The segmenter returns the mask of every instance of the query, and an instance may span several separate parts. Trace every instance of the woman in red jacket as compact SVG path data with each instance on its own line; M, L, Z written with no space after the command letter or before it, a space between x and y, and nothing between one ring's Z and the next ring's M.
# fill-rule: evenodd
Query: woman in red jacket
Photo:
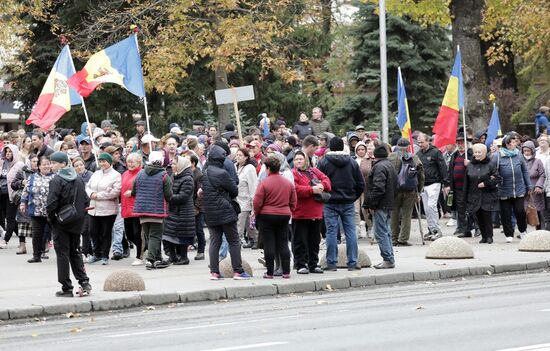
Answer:
M296 151L293 162L294 164L293 173L298 202L295 209L292 214L293 234L292 243L295 266L298 274L319 273L323 273L323 270L318 266L319 258L318 256L321 237L320 235L321 225L323 218L323 204L320 197L322 192L331 192L331 183L329 178L319 170L310 166L308 157L301 151Z
M296 204L296 193L293 183L279 173L281 162L274 156L270 156L263 162L268 172L268 177L261 182L256 191L254 198L253 205L263 242L267 271L263 277L267 279L272 279L274 272L274 260L276 256L280 256L283 273L282 277L286 279L290 278L290 252L288 246L288 225L292 212L295 208Z
M141 226L139 218L133 212L135 197L131 195L133 184L136 177L142 168L142 157L136 153L131 153L126 160L128 170L123 173L121 181L121 215L124 219L124 227L128 240L134 244L136 248L136 258L132 264L134 266L143 265L142 255L143 251L141 233Z

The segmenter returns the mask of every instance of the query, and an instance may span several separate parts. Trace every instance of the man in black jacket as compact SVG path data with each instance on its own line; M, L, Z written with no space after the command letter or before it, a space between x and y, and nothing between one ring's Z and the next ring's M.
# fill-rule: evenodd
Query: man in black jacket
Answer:
M435 147L431 145L430 137L420 132L417 139L420 149L417 154L423 164L425 176L424 190L421 195L424 208L428 224L429 233L425 235L425 240L434 240L442 236L439 224L439 215L437 205L442 184L448 186L448 172L446 163L441 152Z
M62 286L62 290L55 293L59 297L73 297L73 286L70 277L70 268L78 281L83 293L89 294L91 290L88 277L84 269L82 257L78 249L80 242L80 234L84 221L85 209L89 203L89 199L86 193L84 181L79 177L74 169L68 166L69 160L67 154L60 152L55 152L50 157L53 172L57 173L50 183L46 209L48 218L52 226L54 247L57 258L58 281ZM61 223L56 219L56 215L64 206L74 204L77 215L66 223Z
M330 150L322 160L318 163L318 169L325 174L331 181L332 188L330 201L324 205L324 218L327 229L326 238L327 254L326 252L327 265L323 270L334 271L337 269L338 254L337 237L340 219L343 226L346 238L347 260L348 270L352 271L360 269L357 262L358 249L355 222L355 209L354 202L362 195L365 186L363 177L358 165L344 149L344 142L340 137L335 137L330 140Z
M376 159L373 163L372 171L368 178L365 196L365 203L363 207L374 210L373 221L374 222L373 229L383 260L383 261L373 267L377 269L389 269L395 267L395 259L393 253L392 242L389 222L394 203L394 200L397 193L397 175L396 170L391 161L387 159L388 155L388 148L383 144L376 147L374 151L374 155Z

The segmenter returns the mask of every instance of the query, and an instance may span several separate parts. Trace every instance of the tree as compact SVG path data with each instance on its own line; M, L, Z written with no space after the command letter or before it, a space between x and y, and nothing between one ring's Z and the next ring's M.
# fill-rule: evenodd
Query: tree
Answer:
M389 15L387 19L387 34L390 111L397 112L396 91L397 68L401 65L407 91L412 128L426 131L430 129L438 112L452 61L450 57L450 44L447 31L442 27L435 25L424 28L410 19ZM350 68L354 75L359 89L357 93L345 99L344 103L330 113L335 117L352 124L360 124L366 117L368 129L380 130L380 95L379 22L373 5L367 4L360 6L352 31L356 43L353 57L350 64ZM397 131L396 123L389 124Z

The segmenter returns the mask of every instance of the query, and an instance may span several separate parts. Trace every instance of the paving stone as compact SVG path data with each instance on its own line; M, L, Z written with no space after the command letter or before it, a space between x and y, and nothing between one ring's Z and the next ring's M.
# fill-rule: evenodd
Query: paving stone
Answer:
M121 270L111 273L105 280L104 287L104 291L112 291L116 292L131 291L141 291L145 290L145 284L143 278L137 273L133 271L129 270Z
M413 281L414 279L413 272L406 272L402 273L391 273L380 275L375 276L375 281L376 285L387 284L391 284L404 282Z
M167 293L145 294L141 294L141 298L142 304L147 305L157 305L173 303L180 303L180 293Z
M189 302L210 301L214 301L227 298L227 294L226 289L222 287L217 289L211 289L199 291L182 293L180 294L180 298L181 302Z
M414 281L426 281L439 280L440 276L439 271L425 271L423 272L413 272Z
M531 270L544 269L548 268L548 262L546 261L538 261L536 262L528 262L526 265L527 270Z
M2 310L0 310L0 320L8 320L10 318L9 315L9 311L6 309Z
M265 296L270 296L277 295L277 287L274 285L257 285L253 286L246 286L226 287L225 289L227 293L227 299L240 298L247 298Z
M125 308L136 307L142 305L141 296L131 296L129 297L117 298L101 300L92 300L92 307L93 311L105 311Z
M442 270L438 273L440 273L440 278L443 279L448 279L458 277L470 276L470 271L468 267L464 267L466 268L455 268Z
M92 305L91 301L81 301L83 302L65 304L47 305L43 306L44 310L44 314L50 315L54 315L65 314L71 312L75 313L90 312L92 309Z
M426 259L465 259L474 258L474 253L472 249L468 243L464 240L453 236L447 236L438 239L431 243L426 253Z
M315 281L315 290L320 291L325 290L342 289L346 289L350 287L350 282L349 278L336 278L332 279L327 279L319 280Z
M308 281L306 282L295 282L283 284L274 284L277 288L278 294L283 294L300 293L312 291L316 291L315 281Z
M542 230L538 230L531 232L524 236L520 242L518 249L520 251L547 252L550 252L550 231Z
M44 310L42 306L34 306L30 307L22 308L9 309L9 319L29 318L32 317L41 316L44 312Z
M349 277L351 287L360 287L371 286L375 285L375 277L373 276L356 276L352 277Z
M512 272L519 271L525 271L526 269L526 264L518 263L520 264L510 264L492 265L494 268L496 273Z

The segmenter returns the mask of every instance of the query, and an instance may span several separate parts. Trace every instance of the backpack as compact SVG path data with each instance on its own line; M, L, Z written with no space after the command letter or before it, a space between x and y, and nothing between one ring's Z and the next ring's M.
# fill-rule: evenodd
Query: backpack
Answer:
M414 164L413 157L409 160L400 159L402 160L401 168L398 174L398 191L404 192L407 191L413 191L417 190L418 184L418 171L416 165Z

